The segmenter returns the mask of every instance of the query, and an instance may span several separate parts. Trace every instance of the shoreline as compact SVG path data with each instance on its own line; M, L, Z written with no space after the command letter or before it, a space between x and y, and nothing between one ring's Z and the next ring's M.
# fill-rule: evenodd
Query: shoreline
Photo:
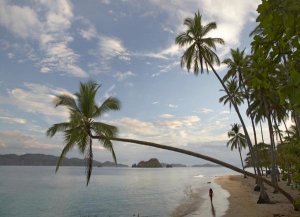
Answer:
M260 193L253 190L255 181L253 178L249 177L245 179L242 175L230 175L228 176L224 176L216 177L214 181L218 184L224 189L229 192L230 195L228 199L229 201L229 207L226 212L222 217L241 217L239 216L248 217L300 217L300 212L295 212L291 203L280 193L276 194L272 193L273 188L269 186L266 186L266 190L271 200L275 204L258 204L256 203ZM285 185L285 181L279 184ZM215 197L217 196L217 192L215 192ZM300 194L296 192L292 193ZM287 188L289 186L284 186Z

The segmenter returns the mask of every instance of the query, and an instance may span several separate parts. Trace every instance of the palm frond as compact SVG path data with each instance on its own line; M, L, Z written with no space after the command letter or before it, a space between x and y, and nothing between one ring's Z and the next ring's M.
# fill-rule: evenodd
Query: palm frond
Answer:
M111 138L116 136L118 131L116 127L111 125L99 122L93 122L91 126L91 129L95 132L97 136L101 137L102 136L107 138Z
M95 111L93 115L94 118L102 115L103 114L108 111L119 110L120 110L121 106L121 105L120 101L116 98L112 97L108 97L101 105L102 106L96 107Z
M193 57L195 50L195 46L197 45L193 44L184 52L184 53L181 59L181 66L184 67L184 66L186 67L188 71L190 71L192 64ZM198 72L198 71L196 71L195 73L197 76Z
M46 131L46 135L49 137L53 137L57 132L62 132L69 128L71 126L70 123L66 122L62 122L64 123L58 123L53 125Z
M187 45L189 45L193 43L193 39L190 35L185 32L184 32L180 34L176 37L175 42L177 44L181 47L183 47Z
M217 28L217 26L216 22L213 22L209 23L202 28L202 36L204 36L209 32L212 30Z
M58 159L56 166L55 172L56 174L58 170L60 165L61 165L62 162L68 152L74 147L75 143L70 142L68 143L67 143L63 149L59 158Z
M79 111L79 109L74 98L72 96L65 94L61 94L63 95L59 95L55 97L54 101L55 107L61 106L65 106L70 109L72 110Z
M100 140L102 144L105 149L111 152L113 159L116 165L117 163L116 154L115 154L112 142L108 139L104 138L105 139L100 139Z

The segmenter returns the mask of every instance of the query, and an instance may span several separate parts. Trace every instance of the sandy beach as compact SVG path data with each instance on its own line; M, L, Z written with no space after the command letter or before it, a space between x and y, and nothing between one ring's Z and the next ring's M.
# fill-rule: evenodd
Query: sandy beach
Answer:
M228 176L216 177L215 182L222 186L222 188L226 190L230 193L229 200L229 208L226 213L223 217L300 217L300 212L293 211L293 207L285 197L281 194L276 194L272 193L273 189L269 186L266 186L268 194L271 200L275 204L258 204L256 203L259 196L259 192L253 191L254 183L254 179L249 177L245 179L240 175ZM285 182L280 182L280 186L285 188L291 192L294 196L299 195L299 192L292 190L287 186L286 187ZM217 192L214 193L217 194Z

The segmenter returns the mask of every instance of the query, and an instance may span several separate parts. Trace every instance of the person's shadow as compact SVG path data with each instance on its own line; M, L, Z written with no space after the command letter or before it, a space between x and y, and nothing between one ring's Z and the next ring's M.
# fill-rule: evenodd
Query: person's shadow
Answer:
M214 206L212 202L211 203L211 208L212 216L215 217L216 217L216 214Z

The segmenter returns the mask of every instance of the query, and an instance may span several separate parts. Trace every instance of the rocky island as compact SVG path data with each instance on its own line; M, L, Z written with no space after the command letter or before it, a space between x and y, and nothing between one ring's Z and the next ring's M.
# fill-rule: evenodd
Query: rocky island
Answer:
M141 161L137 164L133 164L132 167L135 168L135 167L140 168L161 168L162 166L158 159L154 158L149 159L151 160L145 161Z

